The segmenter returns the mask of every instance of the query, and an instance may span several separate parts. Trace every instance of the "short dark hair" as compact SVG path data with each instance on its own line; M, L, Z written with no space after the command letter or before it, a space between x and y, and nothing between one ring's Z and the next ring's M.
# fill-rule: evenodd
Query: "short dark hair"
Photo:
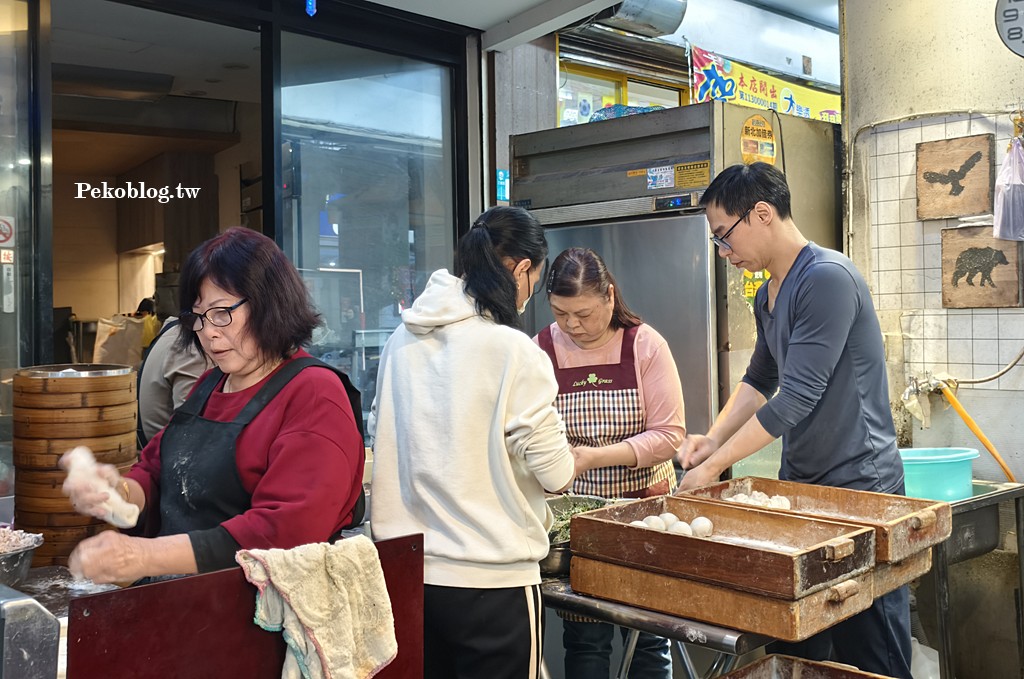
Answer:
M633 327L641 324L643 320L626 305L621 289L599 255L589 248L573 247L565 250L556 257L547 278L546 289L549 296L574 297L588 293L608 297L609 286L614 286L615 294L611 324L615 329Z
M155 299L146 297L142 299L139 304L135 313L137 315L144 313L147 313L155 315L156 311Z
M498 324L517 328L521 327L516 301L517 291L516 282L502 260L506 257L518 262L528 258L532 269L546 260L548 247L543 228L535 217L522 207L496 206L487 210L475 220L471 229L459 241L456 254L455 273L464 279L466 292L474 299L479 314L487 313Z
M774 206L780 218L785 219L791 217L791 195L785 175L775 167L763 162L756 162L749 165L738 164L730 166L718 174L702 195L699 204L703 206L716 205L730 215L740 216L760 201L764 201Z
M320 324L320 318L304 282L296 269L273 240L255 231L242 227L233 227L201 244L189 254L179 275L179 304L183 314L190 313L204 280L209 280L225 290L246 300L249 321L245 330L254 340L265 358L286 358L298 348L309 343L314 329ZM183 322L179 342L182 349L191 344L202 350L197 334Z

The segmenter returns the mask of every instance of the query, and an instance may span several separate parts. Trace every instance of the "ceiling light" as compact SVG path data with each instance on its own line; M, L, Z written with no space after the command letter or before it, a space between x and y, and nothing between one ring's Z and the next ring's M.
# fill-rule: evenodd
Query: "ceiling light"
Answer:
M26 166L31 164L31 160L27 158L22 158L17 161L19 165Z

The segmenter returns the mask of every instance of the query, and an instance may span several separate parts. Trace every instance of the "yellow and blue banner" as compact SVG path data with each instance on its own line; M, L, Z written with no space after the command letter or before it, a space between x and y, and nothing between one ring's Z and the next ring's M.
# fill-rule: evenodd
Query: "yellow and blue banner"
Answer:
M713 53L691 45L691 103L699 103L714 99L758 109L773 109L779 113L841 124L840 95L797 85L776 77L764 74L745 64L727 59Z

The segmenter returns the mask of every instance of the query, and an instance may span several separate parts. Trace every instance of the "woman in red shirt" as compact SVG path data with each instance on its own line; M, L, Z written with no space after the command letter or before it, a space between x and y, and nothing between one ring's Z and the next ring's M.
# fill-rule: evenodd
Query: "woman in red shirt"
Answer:
M331 539L358 514L364 456L360 415L351 405L348 378L301 350L320 320L299 273L271 239L239 226L208 240L190 254L180 275L181 342L201 348L217 366L202 377L187 400L142 451L140 461L122 478L111 465L100 465L103 475L123 498L141 509L139 527L148 537L137 537L106 531L79 544L68 561L72 573L99 582L124 582L154 576L200 573L233 566L235 552L242 548L288 548ZM109 494L69 482L65 489L80 513L106 518L102 504Z

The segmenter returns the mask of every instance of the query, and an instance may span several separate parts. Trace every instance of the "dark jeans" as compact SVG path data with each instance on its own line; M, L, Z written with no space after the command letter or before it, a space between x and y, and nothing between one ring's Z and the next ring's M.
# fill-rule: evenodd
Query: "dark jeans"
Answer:
M563 642L565 653L565 679L609 679L611 670L610 663L615 626L605 623L578 622L563 620ZM629 679L672 679L671 647L667 639L642 632L639 636L628 675ZM628 631L626 628L619 628L624 641Z
M767 652L790 655L810 660L831 660L855 666L861 670L899 679L911 679L911 654L909 596L909 588L904 586L875 600L870 608L804 641L795 643L775 642L768 645Z

